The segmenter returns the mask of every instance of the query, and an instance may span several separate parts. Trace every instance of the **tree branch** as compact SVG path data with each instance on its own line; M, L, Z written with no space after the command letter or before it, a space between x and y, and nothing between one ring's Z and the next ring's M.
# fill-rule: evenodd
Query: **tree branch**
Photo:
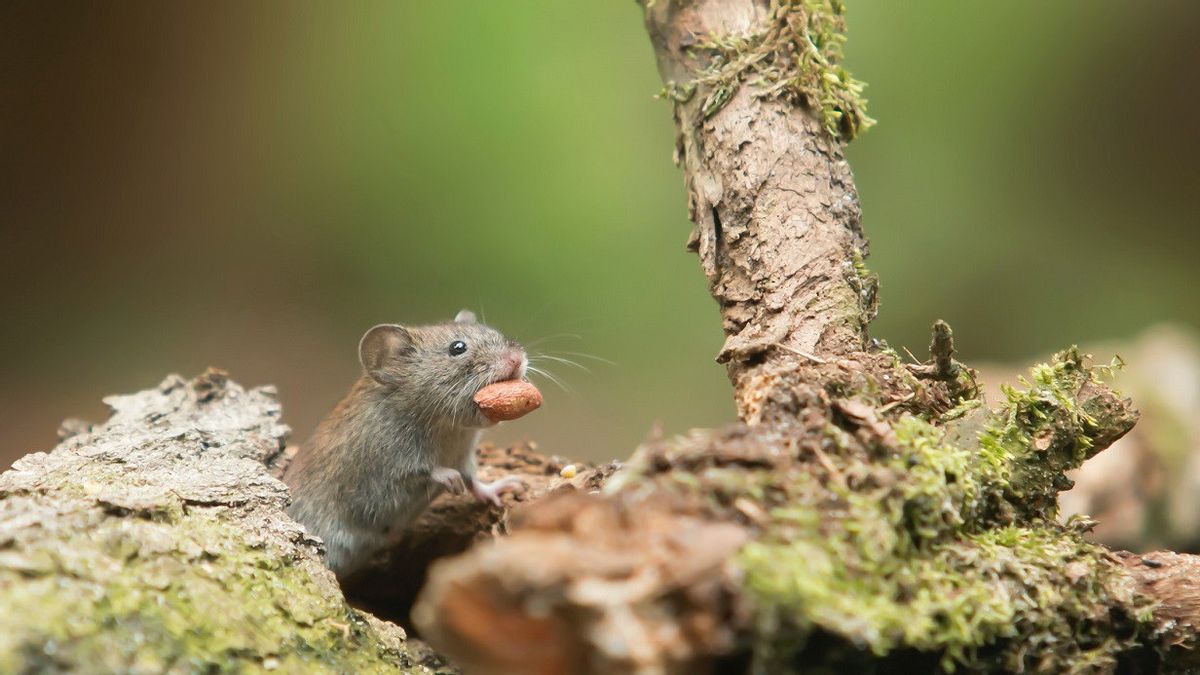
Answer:
M717 360L727 364L743 420L761 417L754 403L780 363L788 368L808 355L822 359L863 349L874 289L858 272L868 245L860 227L861 212L852 176L840 144L823 129L821 121L805 110L746 84L732 89L718 115L710 112L713 89L733 86L724 82L697 85L686 98L676 95L677 159L684 169L690 218L696 223L688 246L698 253L712 293L721 308L726 340ZM702 45L725 36L752 36L772 15L764 3L705 0L683 3L665 0L646 4L646 25L655 48L660 73L668 86L693 81L711 62L715 53Z
M968 369L954 361L949 326L936 324L930 363L913 366L865 341L875 301L853 184L839 142L867 124L850 78L837 67L839 0L647 0L646 21L675 111L698 253L723 316L727 340L721 353L734 383L741 423L646 443L626 465L588 468L574 477L558 476L562 462L523 448L485 451L481 471L523 474L530 488L497 511L445 498L353 588L361 601L399 621L436 557L412 616L425 637L473 673L589 673L784 672L802 667L890 671L1146 671L1195 668L1200 606L1197 557L1162 552L1140 556L1113 552L1083 540L1088 521L1056 522L1055 496L1071 484L1063 475L1129 431L1137 417L1130 404L1102 384L1103 371L1072 348L1039 367L994 410L982 405ZM314 670L427 672L444 664L396 626L349 607L319 556L319 544L285 515L286 489L267 469L281 462L286 429L270 389L245 390L214 370L189 382L172 376L156 389L108 400L115 415L101 426L75 425L54 452L30 454L0 479L0 671Z
M829 121L860 112L850 100L802 85L830 76L853 89L827 55L814 62L800 53L836 42L820 25L841 16L837 0L646 0L646 22L677 123L677 157L683 167L695 229L691 239L722 312L727 340L718 359L728 364L742 424L645 445L599 494L541 501L513 519L508 537L436 566L414 613L423 634L473 672L602 673L785 672L806 668L925 672L958 667L983 671L1144 671L1194 664L1196 606L1192 556L1114 554L1082 539L1087 521L1056 522L1056 494L1071 484L1063 475L1130 430L1137 417L1130 404L1101 384L1102 372L1073 349L1034 369L1025 389L1013 389L995 411L983 406L971 371L954 360L950 326L935 323L930 363L904 366L895 353L867 345L866 328L875 310L875 281L861 263L866 250L853 183L836 136L853 136Z

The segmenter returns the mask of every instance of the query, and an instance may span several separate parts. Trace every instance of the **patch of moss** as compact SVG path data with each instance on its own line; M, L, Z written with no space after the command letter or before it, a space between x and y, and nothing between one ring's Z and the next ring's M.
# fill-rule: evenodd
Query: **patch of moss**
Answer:
M389 644L356 612L318 586L310 570L286 562L265 543L252 544L253 535L232 536L220 507L175 510L169 526L158 518L110 517L82 509L78 526L39 536L31 546L14 543L0 560L0 672L269 672L420 672L434 672L409 660L399 643Z
M1131 429L1136 420L1136 413L1112 391L1099 386L1101 378L1111 379L1112 371L1124 365L1117 359L1105 366L1088 366L1077 348L1073 347L1056 355L1051 363L1034 367L1029 378L1021 378L1022 389L1003 385L1006 403L979 437L980 451L995 456L1006 457L1013 468L1010 501L1032 517L1053 518L1057 512L1057 493L1073 486L1063 473L1078 467L1096 452Z
M1004 407L991 413L976 403L954 412L955 431L909 413L889 418L886 434L872 420L828 419L823 425L781 430L735 429L720 439L694 435L647 452L630 466L635 476L707 500L710 509L746 521L759 533L736 557L742 589L753 611L747 638L760 672L782 672L819 654L844 656L860 668L864 657L881 663L900 654L919 654L944 671L958 668L1035 672L1088 672L1113 666L1121 654L1146 640L1150 616L1120 568L1074 529L1055 523L1052 503L1063 474L1128 428L1133 412L1097 381L1106 369L1088 367L1077 350L1067 350L1049 364L1036 367L1023 390L1009 389ZM762 513L737 506L743 497L753 501ZM812 640L825 640L809 654L804 649ZM828 639L839 640L847 649L830 649ZM847 659L829 665L849 668Z
M848 142L875 123L866 113L866 101L862 95L865 84L852 77L842 64L845 35L845 4L840 0L772 0L766 20L746 35L702 35L692 52L707 63L691 82L668 84L663 94L678 101L687 101L698 91L705 92L700 111L705 119L723 108L743 82L755 86L761 96L782 98L806 106L818 113L826 129L835 137Z
M746 572L745 587L755 600L759 641L757 658L764 672L777 672L798 655L795 647L816 629L842 637L880 658L902 648L937 653L944 671L960 666L1012 671L1087 672L1092 665L1114 665L1119 652L1134 645L1135 630L1114 630L1107 610L1112 604L1134 606L1132 593L1117 570L1094 545L1052 526L999 528L903 554L898 539L877 536L887 531L876 527L869 547L862 524L886 522L860 504L854 515L861 520L840 523L851 526L836 534L813 518L785 519L788 538L765 537L746 546L737 560ZM1121 620L1134 627L1137 618L1132 612Z
M879 276L868 268L865 262L865 254L863 250L857 247L853 249L852 267L853 273L846 276L847 280L856 293L859 303L857 314L861 319L863 330L872 322L878 313L879 290Z

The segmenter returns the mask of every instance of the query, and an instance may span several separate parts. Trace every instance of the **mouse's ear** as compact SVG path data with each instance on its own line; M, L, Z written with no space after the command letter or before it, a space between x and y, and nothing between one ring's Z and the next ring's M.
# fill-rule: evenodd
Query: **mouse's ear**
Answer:
M457 323L467 323L472 324L477 322L475 314L469 310L463 309L455 316L454 321Z
M411 349L413 345L412 335L402 326L391 324L380 324L367 331L360 341L359 350L360 361L365 371L374 379L383 384L388 384L392 381L387 377L385 367L391 359Z

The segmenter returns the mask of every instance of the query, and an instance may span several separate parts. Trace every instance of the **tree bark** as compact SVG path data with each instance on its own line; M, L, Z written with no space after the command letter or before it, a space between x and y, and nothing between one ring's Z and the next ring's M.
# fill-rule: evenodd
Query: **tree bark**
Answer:
M866 339L876 300L852 178L830 125L854 110L843 99L831 114L828 90L804 98L804 83L837 80L829 39L813 20L841 17L836 0L646 0L646 19L664 80L673 93L681 159L695 228L692 240L721 309L727 340L718 358L727 363L742 421L729 427L647 442L628 462L561 473L565 463L525 447L483 450L482 475L521 475L529 486L497 511L447 497L348 590L359 604L406 624L414 594L421 592L411 616L423 636L470 673L636 673L777 672L824 667L877 672L989 671L1178 672L1199 666L1195 630L1200 621L1199 558L1171 553L1115 553L1083 541L1087 521L1055 522L1055 495L1070 484L1063 474L1129 431L1137 416L1075 349L1062 353L991 411L980 401L971 370L954 360L950 327L936 324L929 363L908 364ZM270 474L286 459L279 407L269 388L246 390L212 371L189 382L173 376L153 390L107 399L115 414L102 425L71 424L57 449L24 457L0 481L0 671L194 672L217 671L453 672L399 626L352 607L319 559L320 545L285 515L286 487ZM813 45L824 72L803 72L802 39ZM753 69L758 77L713 70L723 63Z
M579 465L572 479L559 476L564 460L540 455L530 446L482 448L480 471L485 478L514 475L526 482L525 490L507 497L505 509L484 508L469 496L439 498L411 533L345 588L353 608L320 558L322 544L286 515L287 487L276 478L288 460L287 433L272 387L246 390L215 369L189 381L172 374L154 389L105 399L113 416L99 425L71 419L59 430L63 440L52 452L27 455L0 476L0 672L172 672L225 671L457 673L401 626L433 560L464 551L477 541L505 532L511 506L550 494L595 489L616 467Z
M368 610L380 618L408 627L412 626L410 611L418 594L425 584L430 566L438 560L465 552L474 545L507 533L513 510L550 496L596 490L620 466L614 462L598 466L569 462L561 458L540 454L534 445L528 443L509 448L501 448L485 443L480 450L478 459L480 475L486 482L512 476L520 478L525 485L520 491L505 496L505 506L501 510L487 506L468 496L441 496L406 534L343 585L347 596L355 606ZM570 478L563 477L560 472L569 465L575 472Z
M360 672L454 672L400 627L348 607L332 575L319 563L319 545L283 512L287 489L269 474L281 459L287 431L270 388L245 390L214 371L189 382L172 375L156 389L107 399L115 414L103 425L70 424L55 451L26 456L0 478L0 671L190 672L199 669L329 669ZM694 672L738 664L739 626L744 619L736 568L728 560L766 516L763 503L736 499L728 506L738 517L713 518L709 506L647 485L603 495L606 483L620 488L618 466L584 467L571 479L559 476L563 461L522 448L485 448L480 469L493 475L521 475L531 487L502 510L482 510L467 500L442 499L422 522L417 535L380 561L378 576L360 579L359 596L386 616L406 617L413 575L423 577L427 561L475 545L468 555L442 562L426 598L424 623L470 672L651 672L636 664L674 664L665 671ZM1162 602L1155 616L1178 667L1194 665L1195 628L1200 612L1196 557L1156 553L1118 556L1140 591ZM716 467L782 469L770 444L755 440L763 431L701 432L671 448L654 442L633 461L635 471L700 475ZM501 547L476 543L512 529ZM595 642L617 653L597 656Z
M677 131L676 160L684 168L689 214L695 225L688 246L698 254L711 291L720 307L726 339L717 360L727 364L741 418L753 422L771 414L769 389L779 368L789 368L797 362L822 360L864 349L874 290L863 286L855 265L867 254L867 242L860 227L861 211L853 179L840 144L822 129L821 122L808 112L782 99L762 96L751 87L739 86L717 115L705 114L709 91L702 89L674 106ZM664 83L687 82L709 61L703 50L695 50L699 36L749 34L769 19L770 8L764 3L709 1L645 3L646 23Z
M544 500L519 513L505 539L436 565L414 615L428 639L474 673L609 673L778 672L825 667L886 672L928 672L956 668L981 671L1090 672L1180 670L1196 665L1196 557L1169 553L1115 554L1083 542L1087 521L1055 522L1055 496L1071 483L1062 475L1130 430L1137 412L1100 383L1101 371L1072 349L1035 371L1025 391L1011 391L999 409L984 408L972 371L956 361L950 327L936 323L929 363L903 365L894 353L871 344L865 331L875 311L875 282L862 263L867 251L853 179L817 99L775 96L727 66L742 63L770 85L807 48L816 12L840 16L839 1L645 0L646 23L667 92L674 101L677 161L684 169L695 250L720 308L727 340L717 359L728 364L741 424L644 446L599 494Z
M267 465L279 458L287 431L271 388L245 390L216 370L189 381L171 375L155 389L106 399L114 414L103 425L69 424L62 443L51 452L27 455L0 478L0 672L185 672L283 669L284 673L315 670L424 672L440 663L426 648L406 642L403 629L347 607L332 574L320 563L318 543L284 513L287 488L269 475Z

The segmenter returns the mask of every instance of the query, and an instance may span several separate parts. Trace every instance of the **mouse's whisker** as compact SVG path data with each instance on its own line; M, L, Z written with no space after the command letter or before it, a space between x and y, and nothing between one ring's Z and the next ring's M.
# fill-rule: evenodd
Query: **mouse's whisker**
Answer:
M559 333L542 337L527 344L527 347L531 348L543 343L556 339L563 338L569 338L578 340L582 339L582 335L571 333Z
M541 368L532 365L528 365L526 370L546 378L555 384L565 392L570 392L571 390L562 383L559 379L549 372Z
M605 358L591 354L578 352L564 351L558 351L557 354L571 356L591 360L609 365L616 365L615 362Z
M477 388L474 382L467 382L462 385L458 389L455 396L451 397L448 402L448 409L452 410L454 414L462 413L467 411L459 410L460 405L471 405L465 401L471 400L472 392Z
M542 360L546 360L555 362L580 369L587 373L591 373L590 369L579 363L570 359L555 356L547 354L541 354L532 358L533 361Z

